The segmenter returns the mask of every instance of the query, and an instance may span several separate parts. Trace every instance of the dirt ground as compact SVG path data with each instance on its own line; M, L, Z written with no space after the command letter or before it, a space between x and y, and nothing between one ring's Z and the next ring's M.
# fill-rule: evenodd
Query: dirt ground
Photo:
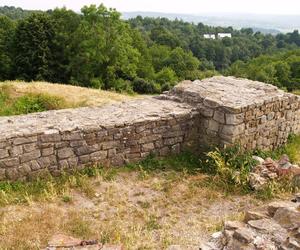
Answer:
M73 189L65 190L64 196L58 196L54 193L45 193L45 201L33 202L29 197L26 205L8 205L0 208L0 249L40 249L46 246L52 235L60 233L85 239L97 239L104 243L122 243L126 249L166 249L169 245L178 244L184 246L197 246L209 236L214 231L221 229L224 220L242 219L244 211L263 203L250 196L226 196L222 193L211 189L202 184L206 176L201 174L197 175L189 175L183 172L177 172L169 171L158 171L149 174L142 171L120 171L111 178L105 178L101 176L90 178L83 190Z

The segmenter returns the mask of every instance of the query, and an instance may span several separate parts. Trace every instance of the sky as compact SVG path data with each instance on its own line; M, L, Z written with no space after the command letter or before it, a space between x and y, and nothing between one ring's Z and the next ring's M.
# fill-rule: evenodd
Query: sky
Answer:
M65 6L78 12L82 6L92 4L98 4L103 3L108 7L115 7L119 12L136 11L140 11L176 13L184 13L191 14L223 12L232 13L243 13L266 14L296 15L300 15L300 0L97 0L21 0L0 0L0 6L6 5L20 7L24 9L38 9L45 10Z

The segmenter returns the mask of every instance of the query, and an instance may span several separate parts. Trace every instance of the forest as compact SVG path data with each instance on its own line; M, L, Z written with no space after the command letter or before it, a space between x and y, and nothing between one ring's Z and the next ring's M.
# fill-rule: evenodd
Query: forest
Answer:
M65 8L59 8L45 12L39 11L27 11L17 8L4 6L0 8L0 81L9 80L44 81L132 93L159 93L169 89L180 80L187 79L194 80L221 74L248 78L274 84L291 91L300 88L300 35L297 29L290 33L274 35L255 32L250 28L236 30L231 27L212 27L199 23L189 23L177 19L173 21L163 18L150 18L138 16L129 20L123 20L121 13L114 9L107 8L103 5L83 6L79 14ZM231 33L233 38L211 39L205 39L203 35L207 33L215 34L223 32Z

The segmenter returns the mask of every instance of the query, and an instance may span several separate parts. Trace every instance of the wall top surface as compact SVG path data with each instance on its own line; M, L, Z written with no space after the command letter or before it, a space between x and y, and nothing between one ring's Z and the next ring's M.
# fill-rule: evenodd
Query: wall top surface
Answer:
M160 120L188 115L192 112L192 108L188 105L165 100L159 100L153 97L147 98L99 107L91 107L74 109L70 109L50 111L26 115L2 117L0 119L0 141L4 139L19 136L43 133L52 133L68 131L95 129L103 127L106 128L117 127L149 121Z
M192 81L184 81L176 86L174 89L169 92L169 95L176 95L176 93L182 93L186 92L187 95L193 96L196 98L203 99L222 106L235 109L246 107L253 105L262 105L268 102L271 102L288 98L300 98L294 95L285 92L272 85L246 79L220 76L216 76L208 79Z

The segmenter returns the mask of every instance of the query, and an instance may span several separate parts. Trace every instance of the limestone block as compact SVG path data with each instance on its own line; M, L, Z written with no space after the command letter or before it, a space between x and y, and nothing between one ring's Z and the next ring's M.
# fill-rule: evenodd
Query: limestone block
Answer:
M6 175L7 179L15 181L16 180L20 177L20 175L17 169L15 168L10 168L6 169Z
M222 134L226 135L230 135L234 136L242 134L245 130L245 124L242 124L238 125L223 125L222 130Z
M142 147L143 152L147 152L151 151L155 148L154 143L146 143L148 144L143 144Z
M42 135L40 137L42 142L58 142L62 139L61 138L60 134L56 131L48 131L47 133L47 131Z
M29 143L36 142L37 140L37 136L31 136L27 137L19 137L14 139L13 142L14 145L19 145Z
M0 159L1 159L5 158L9 156L8 150L6 149L0 149Z
M91 160L94 161L99 161L107 158L108 152L106 151L99 151L95 152L91 154L90 155Z
M41 151L39 150L34 150L34 151L27 153L24 154L20 156L20 162L23 163L36 159L38 159L41 155Z
M30 152L34 150L36 150L37 146L37 144L35 143L31 143L29 144L25 144L22 146L25 153L26 152Z
M57 157L60 159L64 159L74 156L74 152L72 148L68 148L67 147L59 149L57 151Z
M199 107L200 114L204 116L205 117L213 117L214 111L214 110L215 109L211 108L201 105L200 109Z
M242 123L244 121L244 117L245 117L244 113L239 114L235 114L227 113L225 114L226 120L226 124L231 125L236 125Z
M215 110L214 114L213 119L219 123L224 124L225 122L225 116L224 112L216 110Z
M42 156L47 156L55 154L54 153L54 148L52 147L48 147L50 148L43 148L41 152L42 152Z
M212 119L208 121L208 129L212 131L217 132L219 129L219 123L216 121Z

